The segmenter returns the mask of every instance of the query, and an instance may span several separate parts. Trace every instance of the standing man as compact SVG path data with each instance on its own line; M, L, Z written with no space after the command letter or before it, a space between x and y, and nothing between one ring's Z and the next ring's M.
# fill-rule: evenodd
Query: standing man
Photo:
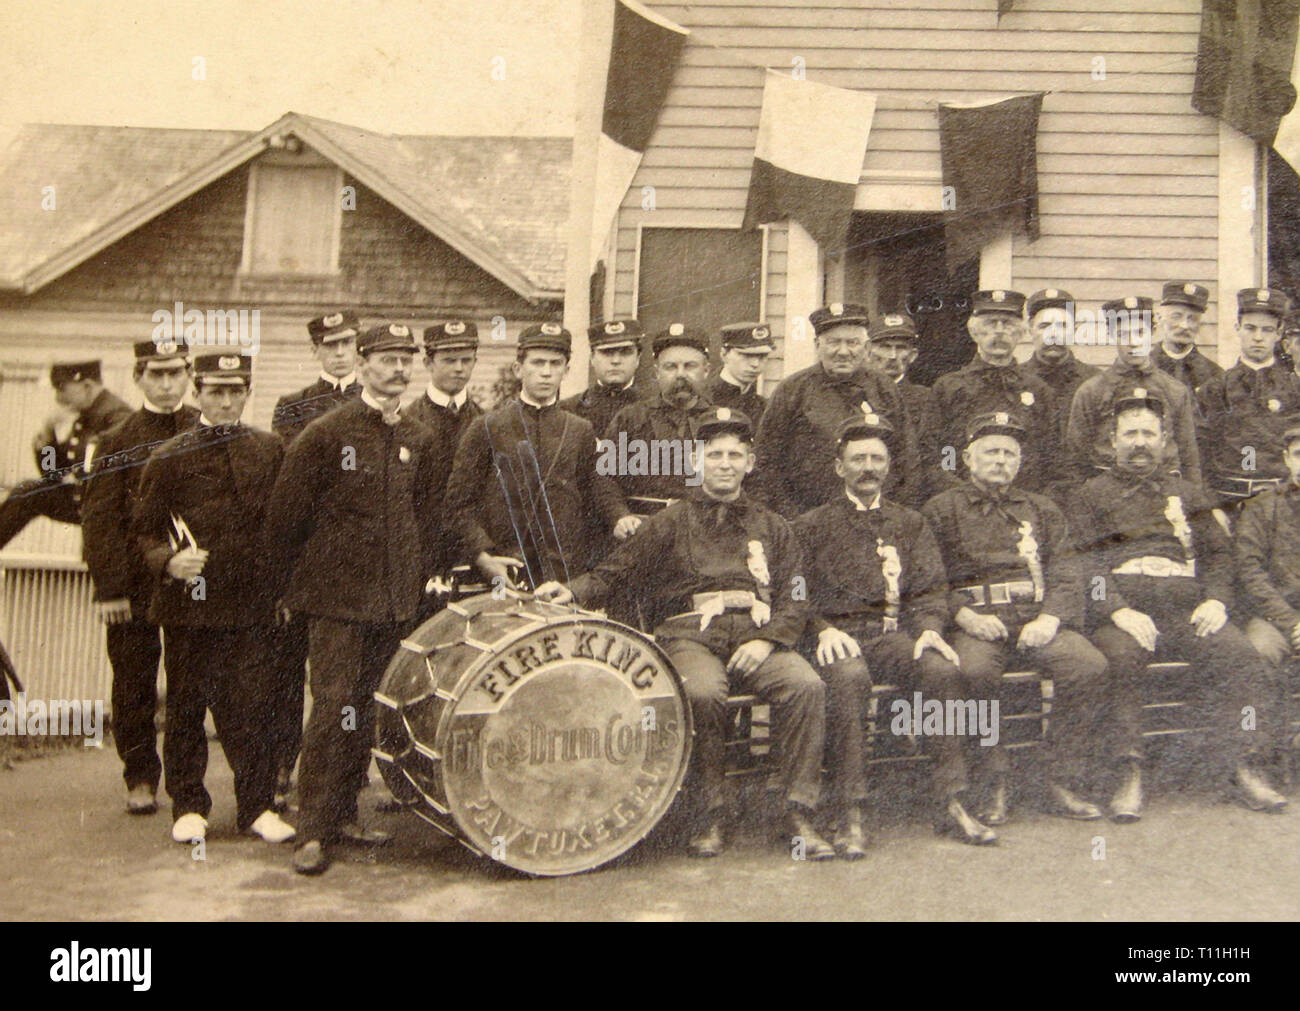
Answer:
M1277 810L1287 803L1250 764L1251 754L1264 751L1263 734L1246 728L1247 706L1252 708L1262 726L1269 725L1269 665L1227 616L1233 581L1232 549L1200 488L1167 472L1161 465L1167 435L1164 426L1166 405L1153 389L1140 387L1121 393L1115 400L1109 437L1115 449L1115 468L1086 482L1074 500L1076 544L1081 562L1080 586L1096 588L1088 593L1092 639L1110 663L1113 742L1111 756L1121 769L1120 783L1111 800L1111 819L1120 822L1138 821L1143 810L1141 703L1139 688L1147 662L1178 659L1192 664L1197 677L1187 685L1210 712L1213 750L1225 779L1231 772L1241 800L1253 810Z
M60 410L51 416L33 440L32 446L41 477L14 485L0 507L0 550L33 519L41 515L60 522L75 524L80 522L82 470L90 441L132 414L131 407L104 388L101 379L101 364L98 360L78 363L57 363L51 368L50 378Z
M596 380L582 392L559 402L562 408L587 420L598 435L603 434L618 411L641 400L641 391L635 384L636 371L639 365L640 343L646 334L642 325L634 318L619 318L592 325L588 330L591 368Z
M712 407L706 396L707 346L704 336L676 322L654 337L652 345L658 394L654 400L642 400L618 411L602 436L615 447L627 444L629 467L620 469L616 483L633 512L652 512L669 500L681 498L693 477L692 459L699 423L712 416ZM645 467L631 467L630 463L638 445L644 448ZM652 504L634 500L659 500Z
M361 328L357 315L348 309L311 319L308 326L313 355L321 370L318 379L307 387L278 399L273 414L272 427L288 447L312 421L360 394L361 385L356 376L356 340ZM308 637L306 621L300 616L278 626L271 635L271 654L276 673L274 691L277 702L272 708L276 763L275 808L280 811L285 809L302 740Z
M586 510L590 509L620 538L628 536L637 524L628 514L612 478L596 473L597 439L590 423L558 406L558 391L569 362L572 336L556 322L531 325L520 337L513 374L521 381L521 393L469 425L458 448L443 507L466 556L473 559L484 576L500 585L510 585L509 565L522 562L530 587L586 569L589 545Z
M1252 645L1271 665L1273 678L1269 693L1277 716L1269 736L1274 746L1274 760L1285 759L1284 743L1289 733L1291 710L1287 672L1300 654L1300 423L1286 429L1279 441L1288 478L1277 487L1266 491L1243 504L1235 530L1234 550L1237 584L1243 613L1250 616L1245 632Z
M113 672L112 693L113 737L124 768L128 813L143 815L154 813L162 768L156 748L157 677L162 651L160 629L147 617L156 579L137 550L131 526L145 464L159 446L195 425L199 410L181 403L191 375L184 345L150 340L134 344L134 379L143 396L144 406L98 438L83 499L83 555L92 578L97 612L106 627L106 646Z
M438 476L434 493L439 502L444 497L457 447L466 429L485 412L468 396L468 385L476 362L479 343L476 324L469 320L454 319L425 329L423 333L425 365L429 375L429 383L424 394L408 406L407 416L428 426L433 432L435 445L439 450ZM444 513L428 515L431 526L427 536L433 548L432 571L441 575L460 561L458 547Z
M1197 392L1203 426L1200 442L1206 457L1207 489L1214 505L1224 506L1244 501L1263 490L1280 484L1288 474L1282 457L1281 434L1300 419L1300 376L1276 359L1275 352L1292 303L1288 295L1275 289L1249 289L1239 291L1236 331L1241 353L1236 365L1206 381Z
M1115 394L1138 387L1155 392L1165 404L1164 423L1170 438L1161 441L1164 455L1159 465L1165 470L1178 473L1194 487L1203 485L1196 429L1196 406L1193 394L1183 383L1155 367L1151 354L1152 299L1140 295L1105 302L1102 308L1109 340L1117 346L1115 362L1079 386L1072 403L1066 428L1066 452L1072 460L1069 479L1077 483L1114 467L1115 451L1109 435Z
M913 320L905 314L887 314L869 327L869 357L875 368L893 380L903 400L906 414L915 431L915 437L921 457L921 471L924 481L923 501L956 482L955 475L943 469L939 440L939 415L933 392L929 388L909 381L906 377L907 371L918 356L918 334Z
M350 398L358 397L362 389L356 375L356 340L361 328L357 315L349 309L312 319L308 324L313 356L320 365L320 375L316 381L295 393L281 397L274 407L272 429L283 438L287 447L314 420Z
M400 401L411 380L416 344L408 326L383 323L365 332L357 342L363 393L312 424L290 448L270 501L265 548L271 562L269 578L284 609L308 617L312 706L303 741L300 769L300 841L293 858L296 872L320 874L329 866L328 845L342 841L374 846L387 842L387 834L360 826L357 799L366 782L373 731L373 694L386 667L415 618L428 574L431 546L425 543L429 515L435 512L439 450L428 427L400 413Z
M828 725L831 785L839 827L833 843L840 857L853 861L866 855L867 838L861 819L868 792L863 731L869 705L873 671L886 679L903 678L931 697L960 699L966 694L954 650L941 638L947 619L945 576L938 544L921 514L881 497L897 435L882 420L873 415L844 422L837 443L836 475L843 481L843 495L797 518L792 525L802 550L811 611L808 632L816 634L816 661L828 691ZM961 776L961 739L944 735L936 742L935 783L942 812L968 841L991 841L992 831L978 828L951 788Z
M272 621L272 598L267 591L261 545L266 505L283 456L281 440L273 434L240 423L251 387L251 357L237 354L206 354L194 359L194 381L200 412L196 425L160 446L144 468L132 527L154 586L150 615L163 629L167 688L164 763L166 789L173 802L172 838L181 844L205 838L211 799L204 786L208 749L203 717L209 709L235 781L237 828L275 843L291 840L295 831L272 810L274 768L271 741L265 731L266 715L273 701L260 643Z
M724 406L745 413L756 426L760 423L768 401L757 392L757 382L762 373L766 359L775 350L770 328L766 324L743 322L730 324L721 328L721 347L722 367L718 375L707 384L705 393L709 401L716 406Z
M1025 295L1015 291L993 290L976 292L971 299L971 313L967 323L968 333L978 348L975 357L962 368L937 378L933 390L941 424L939 443L955 465L956 449L965 445L965 433L976 418L992 412L1011 413L1022 419L1026 428L1020 481L1025 490L1043 492L1058 474L1059 446L1057 442L1056 411L1051 387L1017 363L1013 354L1019 342L1027 335L1024 320Z
M1156 367L1178 380L1194 392L1211 379L1221 375L1224 369L1199 351L1195 344L1208 301L1209 293L1207 288L1191 282L1171 281L1164 285L1160 304L1155 313L1156 333L1159 343L1152 354Z
M950 638L962 672L977 696L1000 700L1003 674L1022 654L1031 668L1052 679L1054 694L1044 745L1052 814L1080 820L1101 819L1101 809L1076 793L1087 781L1090 770L1090 746L1104 695L1105 658L1079 633L1083 617L1078 562L1071 554L1066 520L1051 498L1015 488L1025 433L1023 424L1013 416L997 412L974 419L968 431L963 457L970 474L968 483L937 495L921 509L939 542L950 587L949 606L958 629ZM986 825L1001 825L1009 816L1009 764L1005 750L996 744L986 748L991 798L978 819Z
M847 420L871 412L886 420L903 439L897 468L890 476L885 494L902 504L917 505L925 493L916 435L897 387L891 379L868 365L868 314L865 306L849 303L833 303L810 314L818 363L783 379L772 394L754 445L757 462L755 494L788 520L838 496L842 487L834 472L835 442L839 428Z
M807 621L806 607L791 591L793 577L802 572L798 543L784 520L744 494L741 483L754 466L750 420L728 408L716 408L697 433L704 444L700 460L701 485L684 498L649 519L635 536L596 568L567 586L552 582L537 588L538 599L597 607L613 588L625 582L645 598L661 620L655 631L656 640L680 674L691 708L695 732L693 764L703 798L703 827L688 844L693 856L714 857L725 848L724 741L727 697L731 686L757 694L774 707L789 837L803 842L807 860L834 859L835 849L818 834L811 821L819 799L825 727L825 694L822 682L794 649Z
M1028 299L1026 309L1034 351L1021 367L1025 373L1036 376L1051 388L1058 422L1056 429L1063 439L1074 393L1085 380L1099 373L1101 369L1078 361L1071 349L1075 342L1073 328L1076 304L1071 294L1061 289L1049 288L1034 292Z

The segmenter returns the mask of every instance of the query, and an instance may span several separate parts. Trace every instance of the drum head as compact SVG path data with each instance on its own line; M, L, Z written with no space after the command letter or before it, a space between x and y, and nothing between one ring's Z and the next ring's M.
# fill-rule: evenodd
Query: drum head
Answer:
M428 651L421 663L391 664L378 699L390 709L381 746L392 763L381 763L387 778L392 769L408 769L406 794L414 784L422 803L443 810L435 824L453 819L456 833L470 848L516 869L537 875L559 875L592 869L620 855L645 837L666 811L681 784L691 749L690 711L675 671L651 640L639 632L594 614L532 602L494 601L489 594L453 606L424 625L406 645ZM411 739L407 750L392 738L397 712ZM391 684L395 694L413 701L403 704L384 691ZM429 691L421 690L421 670Z

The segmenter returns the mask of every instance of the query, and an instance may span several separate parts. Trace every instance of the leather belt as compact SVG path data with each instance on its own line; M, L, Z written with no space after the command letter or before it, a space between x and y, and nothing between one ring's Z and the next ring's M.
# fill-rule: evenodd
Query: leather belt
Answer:
M1278 487L1283 482L1281 478L1252 479L1231 477L1223 477L1216 480L1216 490L1228 495L1245 498L1251 497L1266 489Z
M692 606L695 611L702 611L706 605L721 599L724 611L750 611L755 602L755 595L752 591L738 590L726 590L692 594Z
M1162 556L1143 556L1130 559L1112 570L1112 574L1141 575L1164 578L1169 577L1195 577L1195 561L1181 562Z
M1035 586L1031 580L1019 580L1007 582L966 586L955 588L960 592L971 594L973 606L1009 604L1018 599L1033 599L1035 595Z

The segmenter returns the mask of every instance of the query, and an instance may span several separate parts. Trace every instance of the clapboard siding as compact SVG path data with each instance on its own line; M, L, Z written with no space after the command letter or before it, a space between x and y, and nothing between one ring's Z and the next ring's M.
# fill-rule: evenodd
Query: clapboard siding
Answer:
M747 0L714 0L704 5L652 4L657 11L692 31L648 149L619 215L613 276L616 312L632 311L637 225L659 219L684 227L738 227L743 213L761 106L764 66L784 73L801 64L809 80L875 93L878 107L864 164L864 183L899 177L921 186L940 185L937 103L987 100L1045 90L1039 137L1041 238L1034 244L1017 235L1013 244L1012 281L1026 291L1051 284L1068 288L1082 301L1095 302L1129 292L1156 293L1164 279L1187 277L1212 285L1218 276L1219 136L1216 121L1198 114L1190 106L1201 6L1199 0L1170 0L1155 11L1134 10L1127 0L1022 0L999 22L995 0L817 0L809 3L762 4ZM774 225L769 234L766 311L776 333L782 334L785 312L785 229ZM1201 339L1213 347L1216 304L1212 301ZM643 186L654 186L655 210L641 209ZM1104 75L1093 76L1103 56ZM771 245L780 235L780 256Z

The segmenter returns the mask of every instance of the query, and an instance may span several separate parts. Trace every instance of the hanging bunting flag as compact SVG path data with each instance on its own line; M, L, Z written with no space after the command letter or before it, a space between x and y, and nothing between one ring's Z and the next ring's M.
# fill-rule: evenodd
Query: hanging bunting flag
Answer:
M743 228L749 229L768 222L791 219L799 222L824 249L840 251L846 239L876 105L875 95L793 78L767 71L759 126Z
M1220 119L1258 142L1273 144L1281 119L1295 106L1296 94L1292 73L1300 16L1300 0L1204 0L1191 105L1200 112Z
M970 105L942 104L938 106L947 261L951 269L979 255L980 248L1006 231L1021 232L1034 241L1039 235L1036 137L1043 92L1031 95Z

